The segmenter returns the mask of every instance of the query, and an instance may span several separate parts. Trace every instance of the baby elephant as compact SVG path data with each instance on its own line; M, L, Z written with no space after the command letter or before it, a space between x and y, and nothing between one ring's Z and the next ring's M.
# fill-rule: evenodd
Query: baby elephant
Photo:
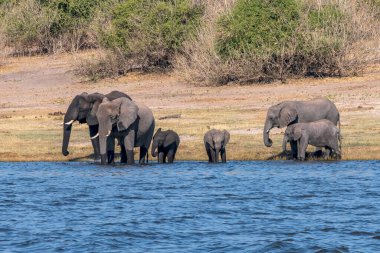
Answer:
M166 157L168 162L169 163L173 163L174 159L175 159L175 155L180 142L180 139L177 133L171 130L163 131L159 128L153 137L153 140L151 152L152 156L155 157L158 155L158 163L166 163Z
M308 144L312 145L316 147L324 147L328 152L326 156L330 155L332 158L334 153L339 160L341 157L341 138L340 131L331 121L324 119L313 122L305 123L298 123L290 125L286 129L284 138L283 143L283 151L286 152L286 143L289 141L296 141L298 150L297 151L297 157L300 161L305 159L305 154Z
M223 163L227 162L226 161L226 146L229 141L230 137L230 134L225 130L222 131L213 129L206 132L206 133L204 137L204 143L205 147L209 160L210 163L216 163L218 162L219 152Z

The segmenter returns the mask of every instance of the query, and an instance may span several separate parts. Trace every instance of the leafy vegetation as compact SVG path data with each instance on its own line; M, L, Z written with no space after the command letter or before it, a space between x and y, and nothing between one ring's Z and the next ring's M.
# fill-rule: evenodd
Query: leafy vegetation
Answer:
M220 14L210 15L203 20L202 26L209 28L199 31L198 36L187 43L185 49L185 55L177 58L177 73L192 82L203 82L215 84L222 84L230 82L249 82L283 80L289 77L316 76L333 76L354 75L379 57L379 43L380 29L379 10L365 0L360 1L350 0L344 2L331 0L326 1L300 0L273 1L265 0L236 0L232 8L228 11L220 11Z
M115 0L0 0L0 46L11 48L15 54L48 53L67 51L76 51L88 48L102 48L99 56L83 63L79 68L79 73L89 76L94 79L125 74L129 71L137 69L145 71L173 69L187 81L223 84L231 81L240 82L283 80L289 77L314 76L338 76L355 74L369 64L379 58L380 14L379 0L350 0L344 1L328 0L324 1L308 0Z
M5 35L4 45L13 47L17 53L31 53L35 52L39 53L43 52L51 53L59 51L73 51L93 45L93 43L88 39L89 35L88 27L94 15L96 9L102 1L98 0L55 0L51 1L43 0L29 0L19 1L3 0L1 6L3 10L1 17L3 22L2 31Z
M218 30L219 32L216 45L218 53L223 57L232 57L237 58L252 54L256 54L263 55L280 53L284 45L288 44L299 23L299 6L295 0L278 0L274 1L252 0L243 0L236 3L230 14L221 17L218 23Z
M115 6L110 30L102 34L102 42L105 47L120 53L127 58L137 59L137 67L147 68L152 66L165 68L171 65L171 59L173 55L181 50L183 41L194 32L199 23L200 18L202 14L202 7L199 5L192 5L190 1L184 0L171 1L171 0L160 1L148 0L128 0Z

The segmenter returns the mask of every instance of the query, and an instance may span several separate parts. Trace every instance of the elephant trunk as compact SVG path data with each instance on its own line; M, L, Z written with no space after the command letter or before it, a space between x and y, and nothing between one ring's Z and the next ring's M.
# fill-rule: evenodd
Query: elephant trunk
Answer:
M68 150L68 146L71 133L72 125L65 125L64 123L63 128L63 136L62 149L62 153L65 157L66 156L69 154Z
M273 143L271 139L269 137L269 132L272 127L272 124L267 120L264 127L263 134L263 138L265 146L270 147L271 147Z
M153 157L157 157L158 153L157 149L158 147L158 143L157 141L153 141L151 150L151 154Z
M77 108L77 98L75 98L69 106L65 115L63 123L63 134L62 149L62 153L65 157L69 154L68 149L69 142L72 128L72 123L78 118L78 114L79 112Z
M286 152L286 146L288 141L288 137L284 136L283 143L283 152Z
M105 136L99 136L100 152L101 160L101 164L105 164L107 163L106 158L107 157L106 152L107 146L106 148L107 144L107 137Z

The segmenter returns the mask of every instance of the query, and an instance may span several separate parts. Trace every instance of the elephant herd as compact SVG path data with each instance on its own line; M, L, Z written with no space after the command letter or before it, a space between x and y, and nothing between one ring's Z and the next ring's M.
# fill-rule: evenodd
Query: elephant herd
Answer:
M120 163L134 164L134 157L133 148L140 147L139 164L143 164L147 162L149 148L152 141L151 153L153 157L157 157L159 163L173 163L180 142L180 138L177 133L171 130L163 131L159 128L154 134L155 120L151 109L144 105L133 100L125 93L118 91L113 91L105 95L98 93L89 94L85 92L75 97L70 104L64 117L63 132L62 153L65 157L69 154L68 147L73 122L87 123L96 161L100 158L101 164L113 164L115 160L115 151L116 139L120 145ZM269 137L270 130L275 127L281 128L286 127L283 143L283 150L286 151L286 144L290 142L292 158L304 160L306 149L308 144L314 145L319 153L323 147L327 150L326 156L341 158L340 132L337 126L339 119L339 113L335 105L329 99L317 99L305 102L297 101L288 101L272 106L268 110L263 132L264 144L268 147L272 146L272 141ZM204 146L210 163L217 163L220 157L222 162L226 162L226 146L231 138L227 130L210 129L204 136Z

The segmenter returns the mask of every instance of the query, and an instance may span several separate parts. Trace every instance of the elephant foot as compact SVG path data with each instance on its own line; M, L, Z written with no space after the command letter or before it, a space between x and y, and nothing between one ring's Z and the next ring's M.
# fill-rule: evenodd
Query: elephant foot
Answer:
M93 158L95 162L96 161L100 161L101 157L100 154L94 154Z
M121 153L120 156L121 156L120 163L124 164L127 163L127 156L126 155Z
M313 153L313 157L317 158L321 158L324 157L324 152L321 150L317 150Z
M101 165L106 165L107 163L107 155L106 154L102 154L100 155Z
M114 151L107 151L108 164L113 164L114 162L114 158L115 154Z
M134 155L133 150L128 150L126 151L127 155L127 165L133 165L134 163Z

